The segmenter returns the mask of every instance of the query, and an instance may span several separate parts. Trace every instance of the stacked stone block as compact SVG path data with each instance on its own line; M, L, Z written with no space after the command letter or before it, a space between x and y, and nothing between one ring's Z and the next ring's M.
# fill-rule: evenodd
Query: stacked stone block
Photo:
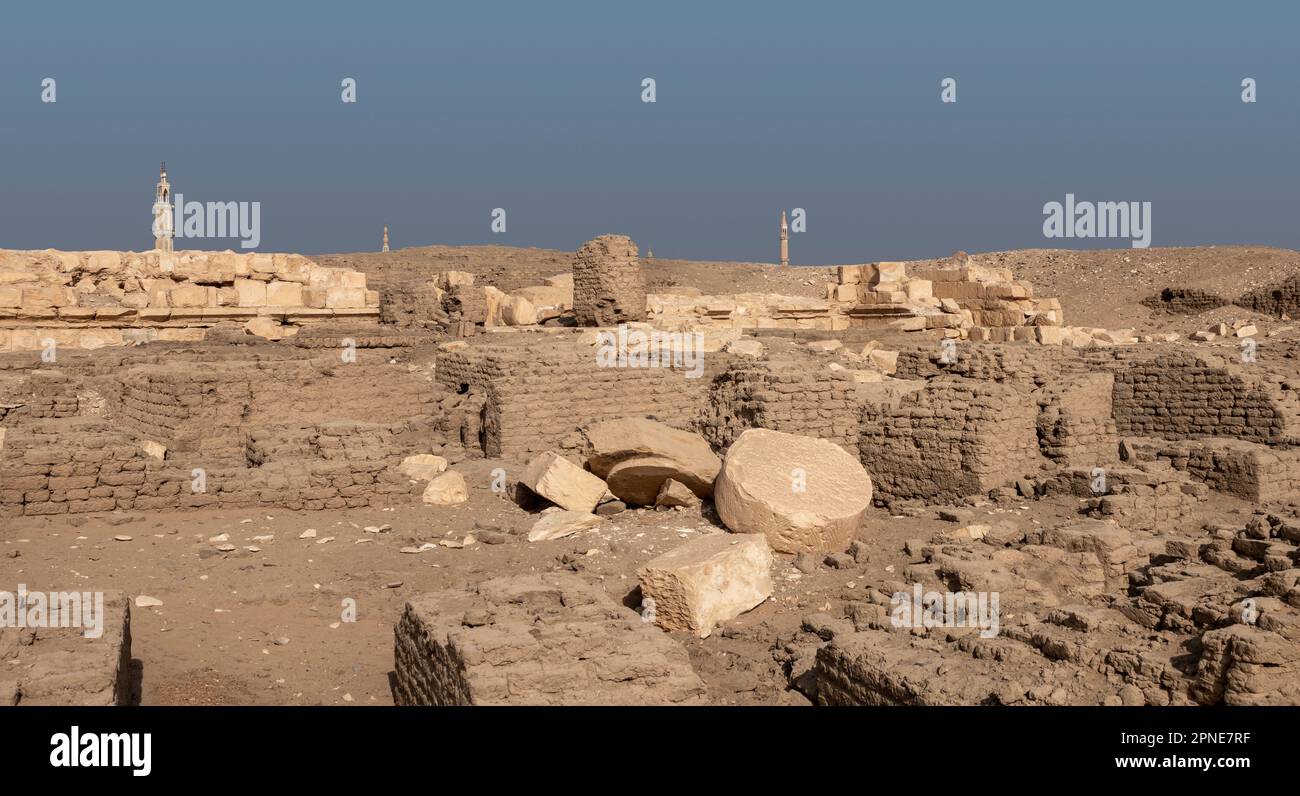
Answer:
M301 255L196 251L174 252L77 252L4 250L0 252L0 351L43 350L52 339L58 347L93 349L151 340L189 341L203 339L203 330L221 322L266 318L298 324L340 318L378 318L379 294L366 288L365 273L321 267Z

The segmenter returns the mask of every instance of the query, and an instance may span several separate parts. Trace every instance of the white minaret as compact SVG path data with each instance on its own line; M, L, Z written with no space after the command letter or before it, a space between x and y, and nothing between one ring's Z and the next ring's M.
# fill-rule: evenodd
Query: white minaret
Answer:
M384 225L383 230L382 248L381 249L382 252L390 252L389 242L389 238L388 229L387 225Z
M165 162L160 165L160 177L156 187L155 202L153 206L153 223L152 227L155 240L155 249L164 252L172 252L174 228L170 186L167 177Z
M783 266L789 266L788 245L788 225L785 211L782 210L780 222L780 264Z

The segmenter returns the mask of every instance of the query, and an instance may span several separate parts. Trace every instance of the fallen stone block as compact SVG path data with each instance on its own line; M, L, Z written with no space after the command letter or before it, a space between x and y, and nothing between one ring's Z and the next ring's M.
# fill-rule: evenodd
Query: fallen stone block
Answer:
M607 485L602 479L583 469L555 452L547 451L534 458L526 467L518 482L530 491L563 508L573 511L591 513L607 493Z
M579 532L593 528L604 522L602 517L594 514L576 511L556 510L546 512L532 526L528 534L528 541L533 542L550 540L567 537Z
M591 452L587 463L593 473L605 479L611 492L620 499L636 505L653 505L665 480L670 478L679 481L701 498L712 496L714 481L722 463L704 439L697 434L673 428L657 421L641 418L629 418L593 424L584 432Z
M871 477L856 459L833 442L764 429L750 429L740 434L727 453L715 485L714 500L719 516L730 530L740 533L763 533L775 551L790 553L809 551L842 552L853 538L861 518L872 501Z
M467 486L464 478L460 473L453 471L448 471L432 479L422 494L422 500L424 504L444 506L459 504L468 500Z
M772 552L764 537L755 535L711 534L690 541L650 561L638 572L643 598L654 600L655 623L666 630L684 630L702 638L709 636L715 626L750 610L768 598L772 593L771 571L773 560Z
M443 457L430 454L417 454L405 458L399 466L399 472L414 480L431 480L439 474L445 471L448 465L447 460Z
M664 481L654 503L655 507L693 507L699 505L700 500L687 486L671 478Z

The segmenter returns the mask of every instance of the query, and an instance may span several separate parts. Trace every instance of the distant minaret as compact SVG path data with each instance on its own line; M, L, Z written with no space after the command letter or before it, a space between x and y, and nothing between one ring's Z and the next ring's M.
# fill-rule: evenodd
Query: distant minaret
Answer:
M388 229L387 225L384 225L383 230L382 252L390 252L389 242L389 238Z
M155 250L172 253L174 228L170 186L164 162L160 164L160 177L156 187L155 202L153 206L153 223L152 227L155 239Z
M780 224L780 262L782 266L789 266L788 241L788 225L785 211L782 209Z

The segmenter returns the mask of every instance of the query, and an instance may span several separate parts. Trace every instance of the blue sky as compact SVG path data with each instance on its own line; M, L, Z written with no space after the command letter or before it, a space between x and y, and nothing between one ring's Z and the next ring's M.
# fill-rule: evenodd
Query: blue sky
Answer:
M1245 243L1297 247L1300 4L1286 3L800 2L665 2L648 3L227 2L222 4L63 2L8 2L0 15L0 248L149 248L150 208L158 161L166 159L175 189L188 199L261 202L261 249L312 252L376 249L385 222L396 246L491 243L571 249L599 233L623 232L661 257L771 261L780 209L805 208L809 229L791 237L792 260L809 264L937 257L952 252L1048 246L1124 246L1125 241L1044 240L1042 206L1069 193L1084 201L1151 201L1154 246ZM940 103L940 80L957 80L957 103ZM339 100L344 77L357 79L358 103ZM657 80L657 103L641 103L642 78ZM57 80L57 103L41 103L41 80ZM1244 77L1257 80L1258 102L1240 102ZM492 234L490 213L507 210L507 232Z

